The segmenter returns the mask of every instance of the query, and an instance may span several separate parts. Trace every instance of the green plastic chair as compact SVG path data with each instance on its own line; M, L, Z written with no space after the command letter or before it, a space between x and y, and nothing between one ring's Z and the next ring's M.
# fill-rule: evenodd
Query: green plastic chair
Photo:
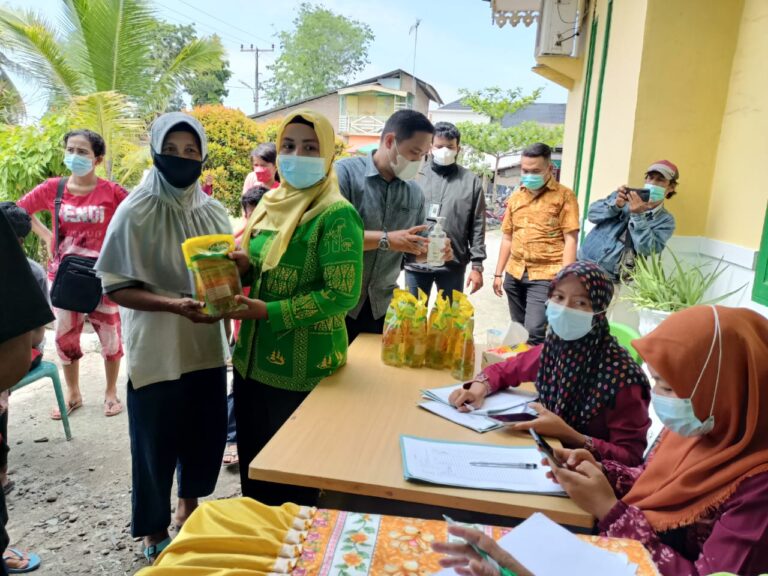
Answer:
M617 339L618 343L628 351L630 355L638 364L642 364L642 359L631 343L632 340L640 338L640 334L636 330L631 327L621 323L610 322L609 325L610 333Z
M65 401L61 386L58 369L54 363L45 361L41 361L40 365L28 373L24 378L11 388L12 392L18 390L43 378L49 378L52 380L58 406L61 414L61 418L64 428L66 440L71 440L71 433Z

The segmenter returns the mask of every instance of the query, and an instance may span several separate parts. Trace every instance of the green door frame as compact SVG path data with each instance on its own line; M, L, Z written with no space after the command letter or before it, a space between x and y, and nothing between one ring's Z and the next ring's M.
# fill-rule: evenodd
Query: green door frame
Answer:
M603 89L605 78L612 20L613 0L608 0L605 30L603 38L600 71L598 82L592 130L592 138L590 148L589 168L588 167L582 223L586 221L586 217L590 203L592 182L594 173L595 156L600 119ZM583 140L586 135L582 132L580 136L579 148L583 148ZM585 234L584 226L582 224L580 237L583 242ZM580 178L581 166L581 159L578 159L577 169ZM591 68L588 63L588 72L591 72ZM593 51L593 45L589 47ZM589 57L593 57L592 53Z

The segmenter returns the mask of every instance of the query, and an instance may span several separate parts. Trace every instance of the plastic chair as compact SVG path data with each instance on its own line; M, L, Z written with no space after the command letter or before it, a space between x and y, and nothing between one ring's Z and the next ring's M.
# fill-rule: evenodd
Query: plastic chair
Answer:
M630 355L638 364L642 364L642 359L630 342L634 339L640 338L640 334L636 330L629 326L620 323L610 322L609 325L610 333L617 339L618 343L628 351Z
M52 380L58 406L61 414L61 418L64 428L66 440L71 440L71 433L68 419L67 408L61 386L58 369L54 363L46 361L41 361L40 365L28 373L24 378L11 388L12 392L18 390L43 378L49 378Z

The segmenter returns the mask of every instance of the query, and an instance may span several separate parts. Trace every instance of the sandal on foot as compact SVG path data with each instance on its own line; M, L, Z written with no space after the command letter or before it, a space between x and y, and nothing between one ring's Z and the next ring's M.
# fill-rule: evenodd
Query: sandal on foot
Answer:
M15 487L15 483L14 481L9 479L6 483L2 485L3 491L6 496L12 492Z
M21 567L16 567L8 566L6 571L10 574L31 572L37 569L40 565L41 561L38 555L33 553L25 553L16 548L7 548L3 556L3 561L7 563L14 563L18 562L20 564L26 562L26 566Z
M153 563L166 547L172 542L170 535L160 542L146 547L144 548L143 553L147 561Z
M237 445L235 444L231 444L226 447L223 457L222 466L228 467L233 466L239 464L239 459Z
M69 402L67 405L67 416L71 415L74 411L83 406L82 400L75 402ZM52 410L51 415L51 420L60 420L62 419L60 411L58 407L57 407Z
M104 402L104 416L109 417L115 416L123 412L123 406L120 400L118 399L112 401L112 400Z

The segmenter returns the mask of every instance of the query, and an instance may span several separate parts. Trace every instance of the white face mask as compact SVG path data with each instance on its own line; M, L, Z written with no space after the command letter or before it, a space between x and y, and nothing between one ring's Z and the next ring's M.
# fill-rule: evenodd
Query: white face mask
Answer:
M454 163L457 155L457 151L451 149L446 147L434 149L433 148L432 153L433 159L435 163L440 166L448 166Z
M707 358L692 392L690 398L673 398L652 393L652 403L658 417L668 429L682 436L689 437L707 434L713 430L715 421L713 414L717 391L719 384L719 378L722 359L722 338L717 309L712 305L715 317L715 329L713 338ZM697 418L693 409L692 400L710 360L716 341L719 346L718 361L715 390L713 396L709 417L702 422Z
M412 161L399 154L396 141L392 145L396 153L396 161L394 162L390 161L390 166L396 176L402 180L409 180L415 178L421 169L422 163L422 159Z

